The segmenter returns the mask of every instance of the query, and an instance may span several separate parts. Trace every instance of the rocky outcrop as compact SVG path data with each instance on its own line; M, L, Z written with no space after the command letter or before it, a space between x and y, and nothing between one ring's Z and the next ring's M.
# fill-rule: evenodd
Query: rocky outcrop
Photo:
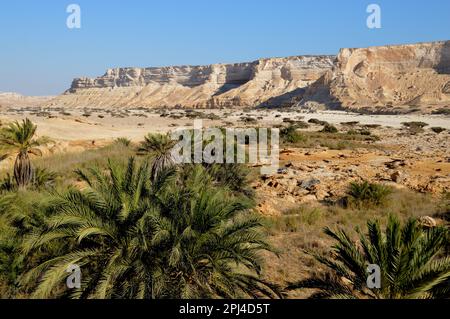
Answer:
M310 86L305 94L297 99L300 106L307 106L315 103L333 108L341 107L345 108L383 111L420 109L424 111L438 107L450 106L450 41L444 42L425 43L410 45L388 46L357 49L342 49L339 54L334 68L322 76L317 82Z
M121 68L108 70L104 76L94 79L85 78L75 79L72 84L71 88L62 95L49 102L47 106L84 107L191 107L197 108L272 105L288 102L295 96L302 92L306 87L321 77L324 73L332 68L334 60L334 56L298 56L286 58L263 59L249 63L225 64L217 64L205 66L181 66L142 68Z
M408 45L388 46L354 49L342 49L337 57L329 56L301 56L282 58L263 59L248 63L224 64L217 64L205 66L179 66L144 68L121 68L108 70L105 75L94 79L85 78L75 79L71 88L62 95L49 102L47 106L78 107L178 107L201 108L271 106L300 106L306 108L341 108L371 112L404 112L417 111L428 112L437 108L450 107L450 41Z

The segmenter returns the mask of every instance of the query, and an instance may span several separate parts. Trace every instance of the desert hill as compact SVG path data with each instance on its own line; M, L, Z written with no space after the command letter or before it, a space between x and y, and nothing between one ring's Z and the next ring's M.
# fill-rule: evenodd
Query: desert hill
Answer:
M74 80L70 89L49 103L52 106L81 107L183 107L205 108L264 105L270 101L287 102L294 96L321 77L324 73L332 68L335 56L298 56L285 58L262 59L254 62L231 64L217 64L205 66L180 66L149 68L121 68L108 70L105 75L95 79L82 78Z
M450 41L407 45L375 47L360 49L342 49L337 57L334 68L323 75L321 79L314 83L300 99L300 106L309 105L313 102L331 107L340 107L354 109L378 110L388 112L394 110L411 110L418 109L424 111L445 107L450 107Z
M47 106L70 107L111 107L124 108L147 107L173 107L206 108L228 107L289 106L354 109L372 111L416 111L429 112L439 108L447 108L450 104L450 41L405 45L376 47L356 49L342 49L337 57L331 56L297 56L285 58L269 58L247 63L225 64L216 64L204 66L181 66L138 68L122 68L110 69L102 76L94 79L86 78L75 79L71 87L63 94L45 104Z
M53 98L54 97L40 96L25 96L17 93L11 92L0 92L0 109L12 107L22 108L25 107L34 107L39 106Z

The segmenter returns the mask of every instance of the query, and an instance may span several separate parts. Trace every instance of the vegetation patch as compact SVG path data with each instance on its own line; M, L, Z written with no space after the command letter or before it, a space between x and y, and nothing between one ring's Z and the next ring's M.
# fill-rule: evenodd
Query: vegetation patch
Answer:
M386 204L388 197L392 192L391 188L381 184L371 183L367 181L361 182L354 182L350 183L347 193L346 197L344 199L344 205L347 207L351 206L361 208L367 207L380 206Z

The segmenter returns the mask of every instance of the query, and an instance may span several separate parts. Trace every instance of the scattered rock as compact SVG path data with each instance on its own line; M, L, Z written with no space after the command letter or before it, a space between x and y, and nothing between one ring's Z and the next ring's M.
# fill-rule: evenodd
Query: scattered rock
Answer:
M390 176L392 181L398 183L400 183L406 179L406 178L405 174L400 171L394 171Z
M321 183L321 181L315 178L313 178L311 179L302 181L299 186L303 188L308 190L312 190L314 186L315 186Z
M427 216L423 216L419 218L419 222L422 227L427 228L433 228L437 226L436 220L431 217Z

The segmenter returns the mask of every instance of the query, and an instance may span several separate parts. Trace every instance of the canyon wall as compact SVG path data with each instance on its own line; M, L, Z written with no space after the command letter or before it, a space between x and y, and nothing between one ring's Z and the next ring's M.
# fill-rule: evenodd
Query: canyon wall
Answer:
M306 87L321 77L324 73L332 68L335 56L297 56L296 57L263 59L248 63L226 64L217 64L205 66L181 66L142 68L120 68L108 70L105 75L95 79L84 78L74 79L71 88L62 95L49 102L47 106L82 107L190 107L198 108L217 107L241 107L250 106L273 105L290 101L292 97L302 93Z
M79 107L181 107L197 108L279 106L296 106L310 108L354 109L377 112L420 111L427 112L450 105L450 41L407 45L387 46L353 49L342 49L337 56L302 56L262 59L250 63L218 64L203 66L180 66L141 68L120 68L108 70L105 75L94 79L85 78L75 79L70 89L60 96L50 101L46 106Z
M388 46L357 49L342 49L337 57L336 63L333 69L324 74L318 81L309 87L306 93L298 98L299 102L293 105L304 106L309 106L314 104L323 105L329 108L363 109L375 111L401 111L416 110L427 111L442 107L450 107L450 41L445 42L423 43L411 45Z

